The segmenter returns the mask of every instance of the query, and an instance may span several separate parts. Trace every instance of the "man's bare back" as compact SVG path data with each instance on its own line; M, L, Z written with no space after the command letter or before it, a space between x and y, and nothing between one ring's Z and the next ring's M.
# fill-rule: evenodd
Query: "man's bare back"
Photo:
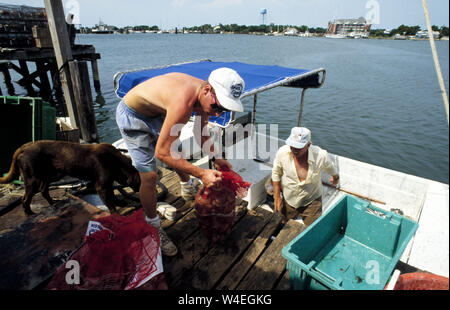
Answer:
M187 124L194 110L201 117L202 127L206 126L210 115L218 114L211 109L211 86L204 86L208 83L200 79L183 73L169 73L152 78L139 84L130 90L123 98L125 104L140 115L155 119L164 116L164 121L159 130L159 135L154 150L155 157L174 169L187 174L200 178L206 171L189 163L185 160L177 156L173 156L173 147L180 134L179 125ZM220 179L215 177L221 173L208 171L209 177L202 178L202 182L208 184L213 183ZM201 145L210 137L201 135Z
M125 95L124 100L128 106L137 112L150 117L156 117L166 113L169 108L175 105L177 109L183 108L187 108L192 111L202 85L205 81L182 73L169 73L161 76L154 77L146 81L139 84L133 88Z

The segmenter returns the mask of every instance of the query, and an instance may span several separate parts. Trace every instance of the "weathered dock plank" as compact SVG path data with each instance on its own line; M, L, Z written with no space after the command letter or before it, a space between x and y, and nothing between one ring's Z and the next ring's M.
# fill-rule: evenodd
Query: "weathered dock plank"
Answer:
M274 240L263 254L258 260L237 288L239 290L270 290L274 288L279 280L285 272L286 261L282 256L281 251L283 247L304 230L305 226L293 220L289 220Z
M196 230L198 229L198 222L196 218L195 213L192 207L193 205L193 201L186 203L186 205L192 206L190 208L181 212L177 212L176 221L172 221L165 219L161 222L164 229L166 229L170 237L174 239L182 241L189 236ZM183 200L179 200L178 203L184 203ZM174 204L175 208L177 206Z
M172 204L177 200L180 198L181 190L180 183L180 179L177 174L173 171L165 168L159 168L162 174L160 178L160 182L166 187L168 191L167 195L164 200L166 202L170 204Z
M271 236L273 235L281 224L282 218L277 212L272 218L270 222L265 226L263 230L254 241L249 248L244 254L240 260L236 263L220 283L216 287L216 289L221 290L234 290L250 269L262 253L270 241Z
M213 248L191 269L183 275L179 284L178 288L185 289L199 289L197 290L213 289L216 283L222 278L224 274L248 247L261 231L267 223L271 220L273 213L262 208L258 208L248 212L233 228L228 238L221 243L219 243Z
M0 54L1 58L7 60L30 60L51 58L55 57L54 49L52 48L0 48ZM95 59L100 59L100 54L96 53L95 47L92 45L81 45L77 44L72 46L72 55L76 58L84 59L87 57Z
M0 216L10 211L20 204L21 204L21 201L22 195L18 195L16 194L14 195L10 195L4 196L0 198Z
M290 271L286 270L283 276L280 281L276 286L274 289L277 290L291 290L292 288L289 277L289 272Z
M0 198L0 234L13 229L26 221L29 217L24 211L21 200L24 193L23 187L16 187L7 194ZM31 208L36 214L49 207L48 202L44 199L40 193L38 193L32 198ZM66 199L65 193L65 189L50 189L50 196L56 200Z
M164 258L163 262L165 275L170 289L180 289L182 285L186 284L188 273L191 268L211 249L211 246L198 225L194 211L189 213L190 217L185 219L185 228L191 223L197 228L190 235L186 229L184 234L182 230L176 230L172 228L167 231L172 240L178 246L178 252L177 256ZM236 209L235 227L239 223L241 218L244 217L247 212L246 208L239 206ZM179 231L181 235L177 234Z
M24 222L14 229L0 235L0 289L33 289L52 276L57 269L65 262L72 252L81 245L89 220L107 215L106 213L80 200L69 198L44 209L41 213L28 217Z

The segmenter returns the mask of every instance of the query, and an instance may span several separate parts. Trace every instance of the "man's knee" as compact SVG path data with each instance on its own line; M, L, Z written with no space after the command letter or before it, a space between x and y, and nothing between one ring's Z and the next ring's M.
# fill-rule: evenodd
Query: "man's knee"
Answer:
M140 177L141 181L141 188L143 185L148 186L156 186L157 180L158 180L158 176L157 171L152 171L148 172L139 172Z
M302 215L303 220L306 226L310 225L319 218L322 214L322 201L321 197L320 197L307 206L303 214Z

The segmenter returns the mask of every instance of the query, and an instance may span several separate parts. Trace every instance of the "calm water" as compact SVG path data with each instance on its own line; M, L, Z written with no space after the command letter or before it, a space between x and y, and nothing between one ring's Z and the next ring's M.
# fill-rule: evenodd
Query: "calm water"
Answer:
M429 42L420 41L366 40L344 40L320 38L276 37L243 35L153 34L133 34L129 35L77 35L77 44L93 44L101 56L99 65L103 93L95 97L99 133L102 141L112 142L120 138L114 116L118 100L114 93L112 79L115 72L182 62L205 58L217 61L234 61L308 69L325 68L327 72L323 88L306 90L302 124L311 129L313 142L333 153L368 163L443 182L449 183L449 130L431 53ZM258 95L258 108L256 118L258 123L279 123L279 138L286 139L291 127L296 125L300 98L300 89L279 88ZM449 42L435 42L448 93L449 61ZM246 112L252 110L253 99L248 97L244 102Z

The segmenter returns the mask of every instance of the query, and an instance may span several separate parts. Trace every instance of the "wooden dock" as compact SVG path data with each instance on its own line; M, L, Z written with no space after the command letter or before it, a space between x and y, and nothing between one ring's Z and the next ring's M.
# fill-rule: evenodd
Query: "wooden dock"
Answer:
M268 290L289 287L285 277L285 260L281 255L281 249L303 230L303 226L294 221L289 221L283 228L281 224L281 217L270 210L259 208L250 211L242 204L236 208L236 219L229 237L221 243L211 247L199 226L191 203L184 204L184 200L179 198L173 204L182 208L178 219L173 222L165 220L163 224L168 234L177 246L179 251L177 256L163 259L166 280L170 289L205 290L217 289L224 290ZM176 175L168 174L167 178L178 180ZM176 189L174 185L169 191Z
M13 96L17 94L11 78L11 70L21 76L17 83L27 91L27 95L34 97L39 96L45 101L55 104L63 104L64 100L63 95L59 72L63 68L58 68L53 48L43 48L32 47L28 48L0 48L0 68L7 91L3 92L0 87L0 96L4 93ZM71 45L73 59L79 61L87 61L91 63L91 67L94 85L97 92L100 92L100 83L97 60L101 58L100 54L96 52L95 47L91 45ZM54 95L51 89L55 90ZM34 71L29 70L34 67ZM28 64L34 64L30 67Z
M285 245L302 231L304 227L297 222L291 221L283 226L279 215L261 207L249 211L242 202L236 209L236 218L231 232L227 239L213 246L209 244L198 224L193 208L193 202L185 202L180 196L179 177L171 170L161 168L163 173L160 181L168 190L163 200L178 208L178 214L175 221L162 220L162 225L179 249L176 257L163 257L164 274L169 289L206 290L257 290L290 289L288 275L285 268L285 260L281 255L281 250ZM3 186L0 197L0 281L0 289L43 289L59 266L65 263L70 254L80 246L89 220L109 214L71 194L68 189L55 188L49 193L59 201L55 205L49 206L39 193L33 200L32 208L37 214L30 217L26 216L20 203L21 189L12 189L9 184L9 189ZM128 215L140 208L137 196L127 187L124 195L117 192L118 197L127 202L127 206L120 209L121 214ZM163 194L162 189L158 187L158 193Z

